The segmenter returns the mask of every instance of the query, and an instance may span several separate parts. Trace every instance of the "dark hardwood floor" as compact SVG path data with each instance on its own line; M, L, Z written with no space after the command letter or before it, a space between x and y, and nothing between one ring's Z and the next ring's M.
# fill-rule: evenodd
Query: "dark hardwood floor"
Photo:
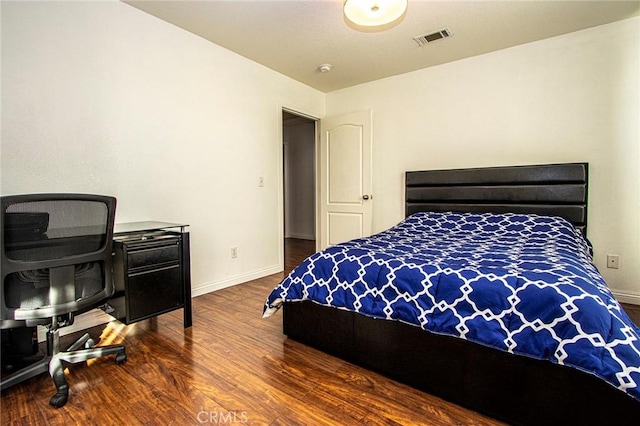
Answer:
M621 304L623 308L630 318L636 325L640 326L640 306L631 304L621 303Z
M292 270L304 260L316 251L316 244L315 240L293 239L285 239L284 250L285 248L284 257L285 261L284 268L287 273Z
M197 297L193 299L193 327L185 330L182 325L182 312L178 311L127 326L116 321L89 330L104 343L125 343L129 360L124 365L114 365L113 356L71 366L66 370L71 392L69 402L60 409L50 407L48 402L55 389L48 375L44 374L3 391L1 399L0 413L2 425L56 425L79 424L114 425L173 425L235 423L266 425L349 425L353 424L392 425L420 424L431 425L499 425L499 422L398 383L288 339L282 333L282 316L280 312L267 319L261 319L263 303L268 293L284 277L281 273ZM285 243L287 271L315 249L313 243L292 240ZM76 336L66 336L69 341Z

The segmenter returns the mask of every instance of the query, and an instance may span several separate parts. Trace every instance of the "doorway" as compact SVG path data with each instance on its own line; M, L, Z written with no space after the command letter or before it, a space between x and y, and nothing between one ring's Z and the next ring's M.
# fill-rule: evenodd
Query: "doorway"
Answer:
M316 250L316 158L317 120L283 109L282 114L283 155L284 227L284 264L285 274Z

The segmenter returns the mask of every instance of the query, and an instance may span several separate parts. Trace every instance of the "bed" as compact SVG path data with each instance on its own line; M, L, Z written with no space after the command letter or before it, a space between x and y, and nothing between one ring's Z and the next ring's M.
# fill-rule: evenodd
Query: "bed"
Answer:
M283 325L286 336L450 401L512 424L616 424L640 417L640 332L615 300L591 259L591 246L586 238L587 224L588 165L584 163L406 172L405 219L395 226L374 236L342 243L310 256L274 289L265 301L264 316L270 316L283 306Z

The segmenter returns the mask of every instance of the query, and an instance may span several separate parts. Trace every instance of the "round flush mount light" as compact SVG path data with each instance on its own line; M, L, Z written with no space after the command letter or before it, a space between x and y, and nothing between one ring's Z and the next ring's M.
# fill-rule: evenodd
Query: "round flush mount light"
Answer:
M357 30L364 31L382 31L390 28L396 25L403 19L407 12L408 0L345 0L343 8L345 22L351 27Z
M329 72L332 68L332 65L326 63L324 64L319 65L318 70L319 68L320 72L325 73Z

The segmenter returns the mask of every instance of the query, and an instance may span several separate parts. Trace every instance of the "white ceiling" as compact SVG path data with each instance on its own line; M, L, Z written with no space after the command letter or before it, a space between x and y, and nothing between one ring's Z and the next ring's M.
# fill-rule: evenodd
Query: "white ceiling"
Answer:
M367 33L355 31L345 24L342 14L343 0L238 0L232 1L210 0L121 0L126 3L319 90L327 92L383 78L604 24L640 15L640 1L546 1L498 1L410 0L407 15L400 24L385 32ZM412 38L447 27L453 33L452 37L419 47ZM333 65L330 73L321 73L318 66L325 63Z

